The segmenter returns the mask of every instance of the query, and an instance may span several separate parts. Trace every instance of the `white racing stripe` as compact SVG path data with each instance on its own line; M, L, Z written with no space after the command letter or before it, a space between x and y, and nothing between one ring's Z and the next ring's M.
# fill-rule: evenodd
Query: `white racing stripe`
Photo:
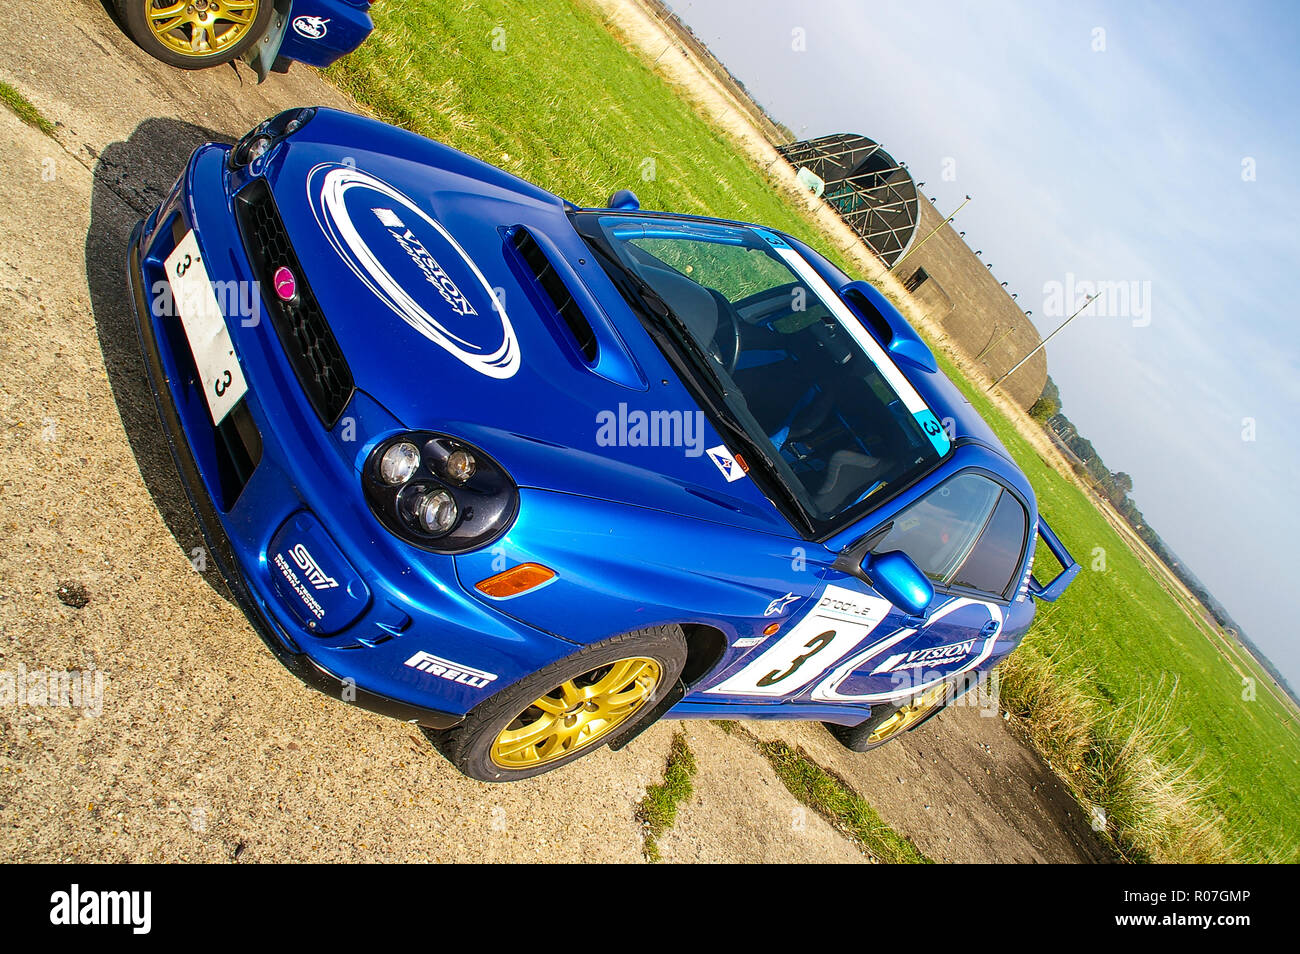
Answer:
M863 326L860 320L821 276L801 255L776 235L757 227L754 231L770 243L779 257L804 281L829 309L849 334L861 347L909 412L917 419L922 428L940 453L946 453L949 443L946 433L934 434L924 426L927 420L937 421L937 417L892 360L888 354Z

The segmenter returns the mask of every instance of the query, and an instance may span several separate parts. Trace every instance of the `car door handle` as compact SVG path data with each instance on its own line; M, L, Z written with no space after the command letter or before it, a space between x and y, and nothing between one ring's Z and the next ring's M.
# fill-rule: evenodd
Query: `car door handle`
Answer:
M981 635L986 636L990 636L995 634L999 630L1000 626L999 622L995 620L989 620L981 629Z

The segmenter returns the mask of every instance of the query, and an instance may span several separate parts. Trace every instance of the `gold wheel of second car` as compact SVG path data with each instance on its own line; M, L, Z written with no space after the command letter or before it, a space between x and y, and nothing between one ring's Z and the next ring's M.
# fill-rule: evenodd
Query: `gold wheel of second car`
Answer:
M181 56L206 59L230 50L246 38L256 22L262 0L191 0L187 2L172 2L168 0L136 0L145 4L145 13L150 32L157 41L174 54Z

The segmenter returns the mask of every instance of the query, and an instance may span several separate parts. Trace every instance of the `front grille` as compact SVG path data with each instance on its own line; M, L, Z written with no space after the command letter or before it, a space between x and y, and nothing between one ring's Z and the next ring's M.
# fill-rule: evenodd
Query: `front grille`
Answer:
M256 179L237 194L235 206L237 222L248 254L262 290L273 290L276 269L287 267L295 276L297 296L287 303L273 293L264 293L263 298L274 327L294 371L313 409L327 428L334 427L350 399L354 388L354 381L343 355L319 305L308 285L268 186L264 179Z

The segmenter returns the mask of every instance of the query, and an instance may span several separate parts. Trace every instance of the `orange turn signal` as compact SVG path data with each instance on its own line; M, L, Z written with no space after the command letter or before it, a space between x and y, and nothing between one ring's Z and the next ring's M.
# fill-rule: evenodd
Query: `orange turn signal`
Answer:
M555 572L549 568L535 563L524 563L478 582L475 587L487 596L497 599L503 599L519 595L548 582L556 576Z
M780 623L772 623L763 630L763 635L768 636L775 634L780 628Z

